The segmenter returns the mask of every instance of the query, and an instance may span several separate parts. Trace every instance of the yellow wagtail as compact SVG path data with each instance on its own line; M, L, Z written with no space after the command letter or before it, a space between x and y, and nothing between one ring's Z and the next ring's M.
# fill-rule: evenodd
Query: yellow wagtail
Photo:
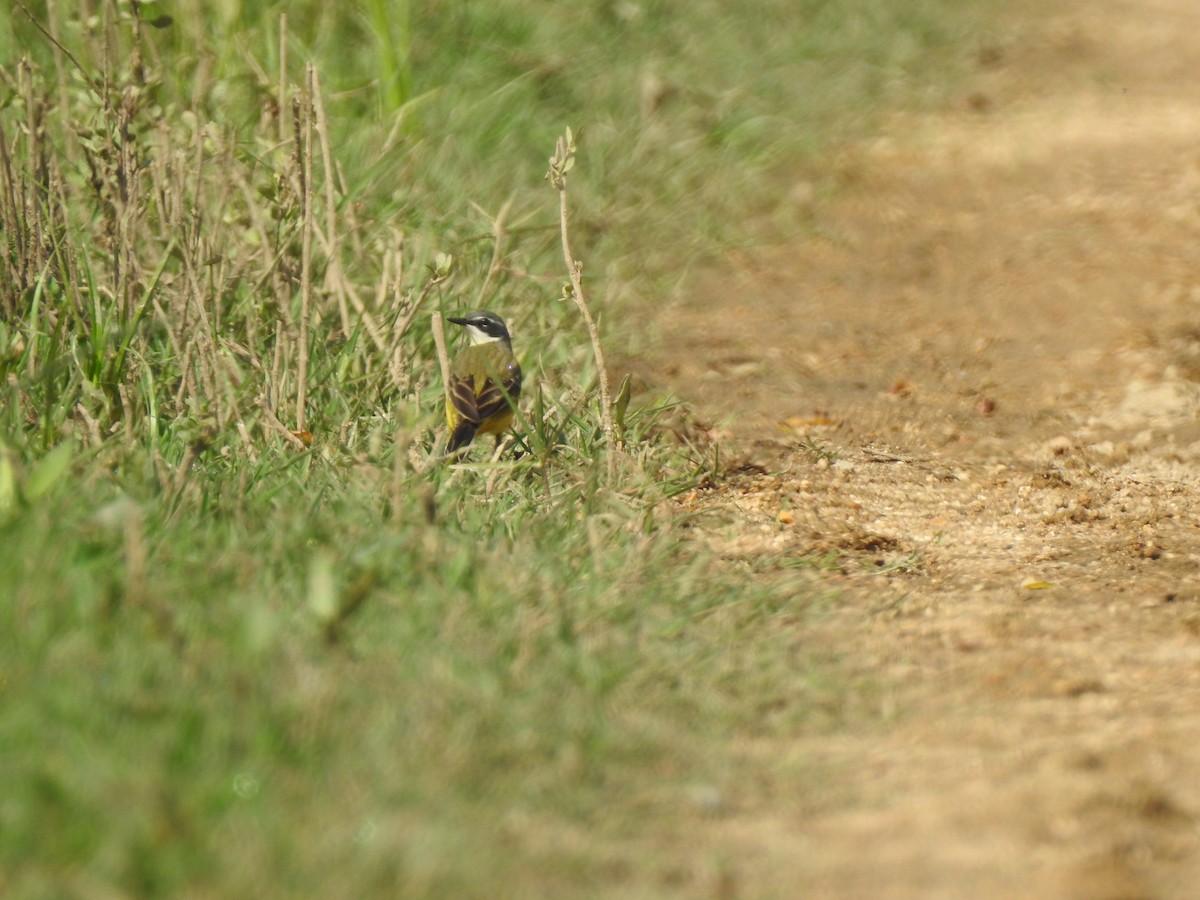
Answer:
M502 318L489 311L478 310L461 317L449 317L449 321L464 327L469 337L469 344L458 352L451 363L446 403L446 413L450 434L446 453L452 454L470 445L477 434L494 434L498 438L510 426L514 416L514 406L520 393L522 378L520 366L512 351L510 334Z

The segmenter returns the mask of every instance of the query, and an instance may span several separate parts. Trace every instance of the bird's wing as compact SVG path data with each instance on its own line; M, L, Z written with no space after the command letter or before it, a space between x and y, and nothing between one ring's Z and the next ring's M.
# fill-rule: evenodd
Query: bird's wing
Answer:
M484 421L505 410L511 402L515 403L520 393L522 375L519 366L514 360L501 372L495 374L500 379L499 384L489 375L481 389L476 394L476 402L480 422Z
M522 381L520 366L513 360L501 372L495 373L499 383L490 374L481 377L478 373L451 377L450 398L455 409L462 419L477 426L503 410L511 400L515 401L519 395Z
M460 419L472 423L476 426L482 421L479 415L478 407L474 385L474 375L469 374L459 376L451 375L449 389L449 399Z

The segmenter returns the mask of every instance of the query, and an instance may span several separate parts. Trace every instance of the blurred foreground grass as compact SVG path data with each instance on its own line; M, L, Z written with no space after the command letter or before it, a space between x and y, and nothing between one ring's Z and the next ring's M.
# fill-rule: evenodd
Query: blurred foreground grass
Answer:
M800 627L820 599L799 581L753 579L683 541L684 515L672 498L720 474L712 451L664 424L658 399L625 414L626 453L602 443L586 335L566 302L554 198L541 176L563 126L583 127L580 165L571 173L575 244L610 347L641 339L648 298L671 287L693 258L749 236L797 170L819 180L821 153L868 128L881 109L938 98L968 53L981 5L947 0L713 3L279 3L168 3L14 4L0 40L0 878L2 896L495 896L693 893L736 877L736 852L705 839L705 822L783 791L803 808L812 777L785 752L774 761L746 750L871 709L870 690L845 683ZM519 456L449 468L432 461L441 393L428 314L483 305L507 317L529 378Z

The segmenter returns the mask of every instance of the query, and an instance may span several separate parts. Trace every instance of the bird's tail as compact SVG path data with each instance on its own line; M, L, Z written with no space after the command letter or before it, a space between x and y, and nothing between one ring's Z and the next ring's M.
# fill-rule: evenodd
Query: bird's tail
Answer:
M471 444L475 436L478 427L477 423L464 420L458 423L451 433L446 450L447 454L453 454Z

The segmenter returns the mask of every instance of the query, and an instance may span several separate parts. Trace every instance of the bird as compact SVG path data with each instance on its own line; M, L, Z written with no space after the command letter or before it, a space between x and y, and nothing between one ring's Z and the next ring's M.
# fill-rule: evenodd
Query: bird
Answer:
M450 433L446 454L455 454L469 446L477 435L493 434L498 440L514 419L514 406L520 394L522 379L521 369L512 349L511 338L504 320L497 314L484 310L475 310L461 317L448 317L448 321L464 327L470 342L458 352L451 363L446 398L446 415Z

